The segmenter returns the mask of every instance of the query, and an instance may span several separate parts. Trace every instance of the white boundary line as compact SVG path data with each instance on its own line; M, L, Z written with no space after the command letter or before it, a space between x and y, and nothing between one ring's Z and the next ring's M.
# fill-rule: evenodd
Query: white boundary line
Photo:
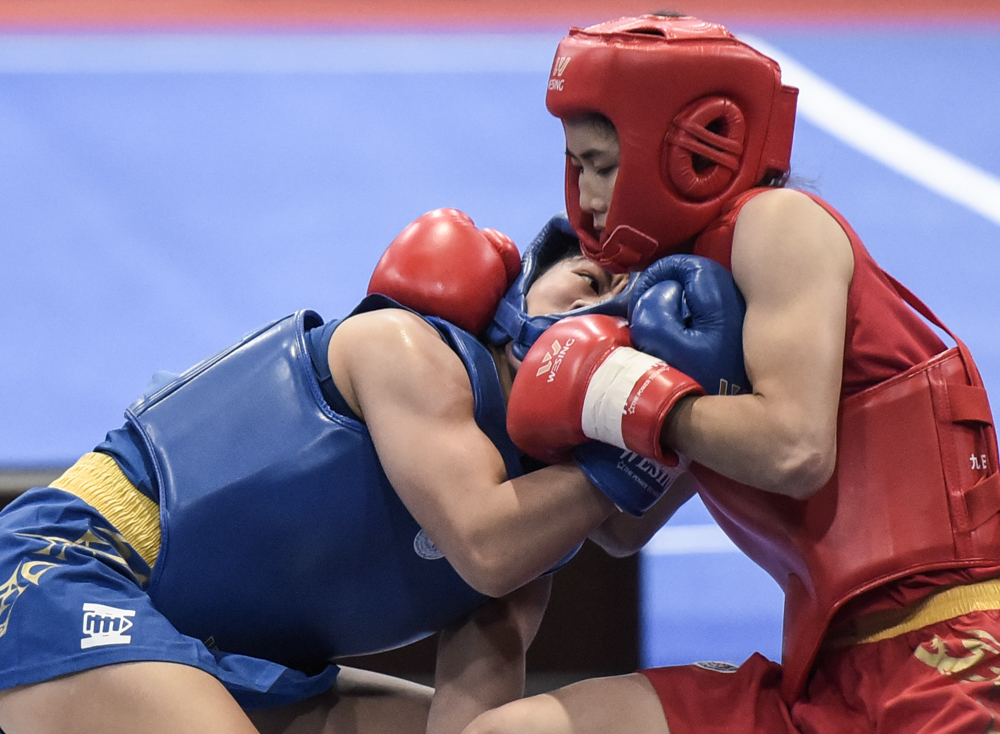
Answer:
M820 129L872 158L940 195L965 207L1000 225L1000 179L939 148L853 99L785 54L757 38L741 36L743 40L780 64L784 82L800 88L797 114ZM719 527L713 524L669 526L662 527L642 551L654 556L706 553L740 553L738 549Z
M745 41L780 64L784 81L799 88L798 114L814 125L879 162L924 186L934 192L979 214L1000 226L1000 179L932 144L853 99L785 54L757 38L742 36Z
M301 73L336 74L365 73L517 73L546 74L558 36L548 34L466 34L243 34L217 35L182 34L0 35L0 74L135 74L158 73L208 74L233 73L266 74ZM779 50L756 37L744 36L746 41L780 63L785 81L800 88L798 111L802 117L829 134L932 191L1000 225L1000 178L934 145L848 96Z

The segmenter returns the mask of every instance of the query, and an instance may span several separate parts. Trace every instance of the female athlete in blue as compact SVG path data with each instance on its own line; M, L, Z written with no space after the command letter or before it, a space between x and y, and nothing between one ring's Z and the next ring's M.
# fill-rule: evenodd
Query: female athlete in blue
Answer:
M634 491L635 472L614 476L617 459L593 483L574 461L523 474L519 455L505 431L505 400L525 344L540 333L536 315L598 310L623 315L627 276L615 276L581 257L565 220L554 219L526 254L523 272L510 242L450 209L420 218L391 245L372 280L374 291L348 318L328 323L309 310L275 321L179 376L160 376L126 412L126 423L47 488L29 490L0 514L0 727L8 734L143 732L368 731L458 731L479 712L523 695L524 652L535 634L548 597L550 572L615 511L611 496ZM433 701L429 689L372 679L334 665L336 658L398 647L441 631ZM490 324L490 316L503 298L506 317ZM447 280L460 281L457 294L438 287ZM452 267L438 280L433 261Z

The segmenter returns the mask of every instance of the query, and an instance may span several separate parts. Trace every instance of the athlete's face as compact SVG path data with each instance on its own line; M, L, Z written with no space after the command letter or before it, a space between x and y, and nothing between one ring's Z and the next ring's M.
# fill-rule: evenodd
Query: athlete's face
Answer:
M573 169L578 177L580 197L579 205L582 211L593 216L593 227L599 235L604 229L620 164L620 148L618 135L610 122L595 120L591 115L563 121L566 143L566 154Z
M618 294L627 286L629 274L613 274L579 254L558 261L537 277L525 295L526 313L531 316L563 313L574 309L592 305ZM515 373L522 362L514 356L512 349L513 342L508 342L505 350L508 361Z
M621 292L628 282L628 274L613 274L580 255L576 255L556 262L536 279L525 295L527 315L532 316L560 313L595 304Z

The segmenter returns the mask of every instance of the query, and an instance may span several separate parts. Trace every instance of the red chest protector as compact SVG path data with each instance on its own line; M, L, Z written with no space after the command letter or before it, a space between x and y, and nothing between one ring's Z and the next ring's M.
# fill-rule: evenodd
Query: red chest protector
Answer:
M698 465L692 466L702 485L701 498L722 529L749 556L776 580L785 593L782 665L784 669L783 694L788 702L800 695L831 618L849 599L883 584L925 571L999 565L1000 551L1000 479L996 435L985 388L967 347L955 338L958 345L860 392L842 397L838 419L838 455L832 480L804 502L742 485ZM735 214L726 225L712 228L694 249L729 267ZM885 276L903 300L932 323L948 331L916 297L890 277Z

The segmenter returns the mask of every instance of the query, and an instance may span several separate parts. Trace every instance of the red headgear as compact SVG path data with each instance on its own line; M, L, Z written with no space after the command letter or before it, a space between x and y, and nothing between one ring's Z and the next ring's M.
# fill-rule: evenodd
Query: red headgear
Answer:
M581 212L578 173L567 160L566 199L568 215L589 258L612 270L643 269L655 259L676 252L718 216L725 201L754 186L769 172L788 172L798 89L782 85L778 64L745 44L721 26L693 18L644 15L571 30L558 47L549 82L546 102L550 113L565 120L589 113L601 113L613 123L619 136L621 159L605 230L599 243L591 215Z

